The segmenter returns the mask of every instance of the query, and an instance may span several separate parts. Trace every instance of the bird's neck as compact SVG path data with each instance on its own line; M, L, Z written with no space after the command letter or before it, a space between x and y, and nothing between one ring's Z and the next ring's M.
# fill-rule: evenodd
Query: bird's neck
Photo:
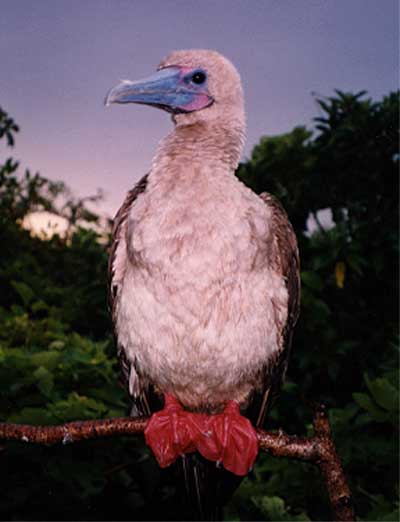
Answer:
M157 170L168 170L189 172L204 166L210 167L214 171L234 172L238 166L244 142L244 130L240 125L225 126L202 123L177 126L160 144L153 166Z

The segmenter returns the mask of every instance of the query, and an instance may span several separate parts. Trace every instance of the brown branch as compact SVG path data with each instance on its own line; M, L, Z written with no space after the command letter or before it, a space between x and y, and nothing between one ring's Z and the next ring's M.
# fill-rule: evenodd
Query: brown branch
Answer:
M317 410L313 420L314 430L314 437L300 437L288 435L283 432L273 433L258 429L259 448L277 457L285 457L312 462L319 466L324 478L330 499L333 521L354 521L355 517L352 504L351 493L332 439L328 417L324 407L320 406ZM38 426L0 423L0 440L10 440L49 445L60 443L66 444L78 441L120 435L136 435L142 433L147 425L148 419L125 418L73 422L55 426Z
M282 432L276 434L258 430L260 448L277 457L286 457L315 463L321 469L330 499L333 521L355 521L355 516L351 494L341 463L331 436L330 426L325 407L321 405L317 409L313 420L314 436L302 438L288 435Z
M36 426L20 424L0 423L0 440L10 440L26 442L37 444L51 445L59 443L65 444L78 441L118 435L136 435L142 433L146 426L148 419L138 419L127 417L98 420L79 421L53 426Z
M329 421L325 407L321 405L316 411L313 422L315 436L319 441L319 455L317 463L324 477L328 492L332 508L332 513L334 516L334 520L343 521L354 521L355 517L351 492L347 483L342 466L333 441Z

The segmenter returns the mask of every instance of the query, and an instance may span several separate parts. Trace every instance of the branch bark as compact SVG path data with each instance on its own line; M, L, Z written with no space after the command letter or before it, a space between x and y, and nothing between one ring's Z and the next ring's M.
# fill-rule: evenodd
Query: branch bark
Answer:
M306 461L316 464L320 469L323 476L330 499L333 521L354 521L355 517L351 495L341 463L333 442L328 417L324 406L319 406L313 419L314 437L300 437L287 434L281 431L274 433L258 429L259 448L276 457L283 457ZM78 441L120 435L137 435L143 432L148 422L146 418L138 419L122 417L110 419L74 422L53 426L37 426L6 423L0 423L0 440L7 441L11 440L37 444L51 445L59 443L66 444Z
M282 432L276 434L258 430L260 448L277 457L286 457L304 461L308 461L317 465L322 473L330 499L333 521L355 521L355 515L351 493L338 455L331 435L331 431L326 409L322 404L316 410L313 421L314 436L302 438L288 435Z

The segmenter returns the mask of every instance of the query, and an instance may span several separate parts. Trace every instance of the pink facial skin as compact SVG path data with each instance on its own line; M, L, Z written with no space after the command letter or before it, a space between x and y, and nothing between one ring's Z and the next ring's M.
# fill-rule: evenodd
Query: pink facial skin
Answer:
M200 93L195 95L194 99L188 104L184 105L183 107L186 111L190 111L190 112L199 110L205 108L210 105L213 101L211 97L209 95L202 93Z
M198 85L195 84L190 81L190 76L198 69L194 68L184 67L180 67L180 80L185 87L190 89L193 94L193 97L190 102L180 107L186 111L191 112L203 109L207 107L213 103L213 98L209 95L207 85L207 80L204 84Z

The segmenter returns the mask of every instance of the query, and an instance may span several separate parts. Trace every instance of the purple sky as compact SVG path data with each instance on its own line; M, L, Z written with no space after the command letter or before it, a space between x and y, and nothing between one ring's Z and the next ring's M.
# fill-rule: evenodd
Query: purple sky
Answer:
M149 168L157 143L172 128L169 116L161 111L136 105L103 107L105 93L121 79L138 79L151 73L162 58L171 50L183 48L212 48L220 51L234 62L241 74L245 90L248 121L247 157L262 135L284 133L299 124L310 125L318 109L310 93L332 96L334 88L356 91L366 88L375 99L398 87L398 5L397 0L68 0L1 0L0 23L0 104L22 127L13 155L21 161L21 165L39 171L45 176L66 181L76 194L91 195L99 186L105 190L106 199L100 209L114 214L126 192ZM0 161L10 153L0 146Z

